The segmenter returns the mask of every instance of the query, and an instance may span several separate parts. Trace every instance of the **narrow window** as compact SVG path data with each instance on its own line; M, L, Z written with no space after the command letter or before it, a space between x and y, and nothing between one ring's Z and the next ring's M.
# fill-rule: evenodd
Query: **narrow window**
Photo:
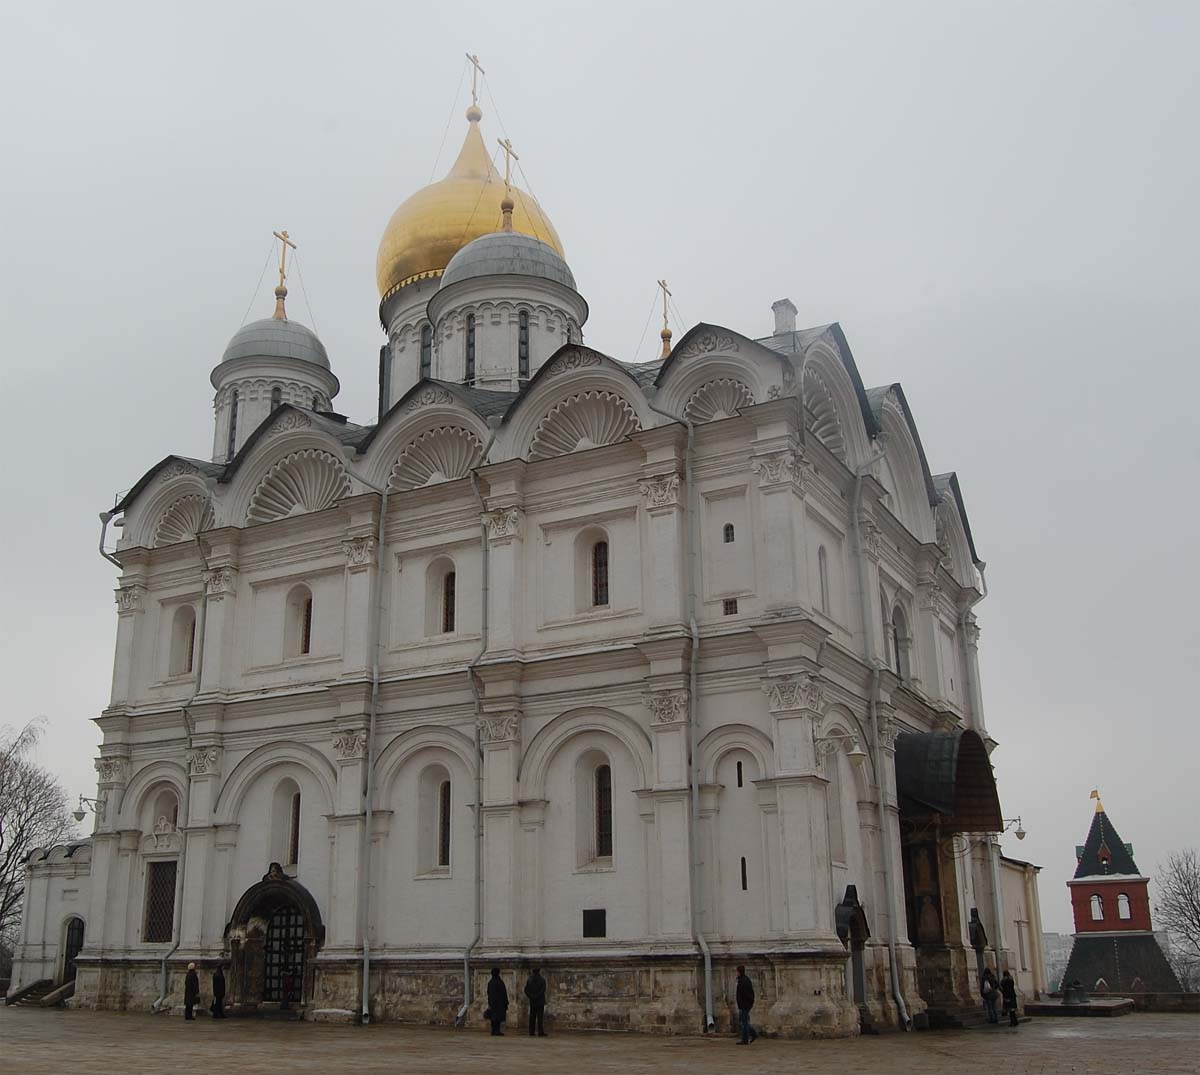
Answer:
M733 543L735 539L735 526L731 523L726 523L723 528L723 543Z
M422 379L429 378L431 374L432 364L432 325L426 324L422 327L420 341L420 365L419 374Z
M528 379L529 375L529 314L525 311L520 311L519 316L518 347L518 375L520 379Z
M231 395L227 450L227 459L232 459L235 453L239 404L239 395L238 390L234 389Z
M184 671L189 674L193 671L194 659L194 652L196 637L196 620L194 614L190 619L187 636L185 659L184 662L185 666Z
M476 321L474 315L468 315L466 329L465 381L473 383L476 373Z
M178 818L179 806L178 802L174 802L171 809L171 823L172 827L178 827Z
M1117 902L1119 919L1128 921L1131 917L1131 909L1129 896L1124 893L1118 894Z
M584 909L582 913L582 932L584 937L606 937L606 909Z
M738 600L734 598L723 600L723 615L728 616L738 614Z
M171 861L151 861L147 866L146 907L143 935L144 942L161 943L172 941L177 862Z
M271 395L271 405L272 411L281 405L282 399L281 389L278 385L272 388Z
M1097 921L1102 921L1104 917L1103 905L1103 901L1100 894L1093 894L1090 899L1090 907L1092 920Z
M182 605L175 612L172 623L168 668L168 674L172 676L190 674L193 669L193 658L196 635L196 616L194 608L190 605Z
M592 547L592 606L607 606L609 602L609 549L607 541L598 541Z
M612 857L612 801L611 770L609 765L600 765L595 772L596 850L597 857Z
M321 401L319 396L314 394L312 401L312 409L316 411L321 409Z
M743 787L743 768L742 763L740 760L736 762L736 779L737 787Z
M300 645L300 655L310 654L311 648L312 618L313 612L312 597L308 596L305 600L303 606Z
M818 561L820 596L820 609L826 615L830 615L830 606L828 573L827 554L824 546L820 546L818 550Z
M454 633L455 627L456 572L450 571L443 578L442 629L443 633Z
M437 866L442 867L450 867L450 831L451 809L451 784L448 779L441 783L439 791L439 806L438 853Z
M747 862L746 858L743 856L740 861L741 875L741 887L743 891L748 891Z
M291 801L291 809L288 850L288 865L298 865L300 843L301 795L298 791L293 794Z
M901 675L901 643L898 624L893 620L891 631L892 635L893 663L893 669L897 675Z

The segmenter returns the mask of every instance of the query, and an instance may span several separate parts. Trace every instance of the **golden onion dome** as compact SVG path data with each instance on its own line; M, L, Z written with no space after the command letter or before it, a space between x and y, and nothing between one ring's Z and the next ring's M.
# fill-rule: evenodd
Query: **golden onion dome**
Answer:
M494 169L479 128L481 111L474 105L467 112L469 127L461 152L446 177L412 194L393 214L381 239L377 260L377 278L381 298L386 298L400 287L423 278L440 276L454 255L472 240L500 230L505 186L504 180ZM562 256L562 244L552 224L532 195L512 186L515 205L512 222L513 230L543 240Z

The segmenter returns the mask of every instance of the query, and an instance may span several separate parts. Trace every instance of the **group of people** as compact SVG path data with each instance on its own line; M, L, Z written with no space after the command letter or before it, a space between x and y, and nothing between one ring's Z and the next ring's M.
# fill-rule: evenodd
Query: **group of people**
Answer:
M195 962L189 962L185 976L184 991L185 1019L194 1020L194 1009L200 997L200 982ZM213 999L210 1009L213 1018L226 1018L224 1010L224 1000L226 993L226 984L223 968L219 963L212 974L212 993Z
M1007 969L1003 972L1001 979L997 980L993 970L988 966L983 972L980 982L980 990L989 1023L998 1024L997 1004L1001 999L1003 1003L1003 1012L1009 1017L1009 1025L1014 1028L1018 1026L1018 1005L1015 980Z

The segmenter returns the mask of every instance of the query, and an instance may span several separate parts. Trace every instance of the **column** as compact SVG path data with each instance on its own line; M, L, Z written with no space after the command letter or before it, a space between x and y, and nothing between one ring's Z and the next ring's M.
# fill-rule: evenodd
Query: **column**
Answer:
M663 939L686 940L691 932L691 898L701 899L699 892L693 893L690 858L691 837L690 822L691 802L689 772L689 692L684 689L666 689L649 692L644 700L650 712L654 769L650 797L653 803L654 830L650 871L659 876L648 879L656 900L657 931ZM705 874L704 862L696 861L698 886Z
M359 719L339 725L332 733L332 746L337 768L335 809L330 821L332 828L332 871L327 946L336 949L352 950L360 947L361 931L360 917L361 887L368 880L362 876L362 853L364 830L364 788L368 732ZM372 921L378 920L377 908L371 908Z
M925 571L918 574L918 610L915 632L918 642L924 674L922 678L926 694L933 699L947 699L948 670L942 668L940 640L940 605L941 589L933 572Z
M520 814L516 798L516 781L520 760L521 712L508 707L487 710L481 718L479 727L483 753L483 797L482 806L483 844L482 855L484 886L483 911L484 915L483 938L486 943L511 943L519 929L517 911L520 902L514 889L520 879L516 866L516 856L519 852Z

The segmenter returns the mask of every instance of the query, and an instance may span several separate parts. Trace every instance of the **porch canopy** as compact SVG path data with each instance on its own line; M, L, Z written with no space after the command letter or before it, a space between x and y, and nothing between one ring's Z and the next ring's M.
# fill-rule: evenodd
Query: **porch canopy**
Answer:
M895 757L898 796L901 815L905 820L935 822L943 833L968 832L982 833L1003 831L1003 823L995 779L984 742L975 731L956 730L951 732L903 733L896 738Z

